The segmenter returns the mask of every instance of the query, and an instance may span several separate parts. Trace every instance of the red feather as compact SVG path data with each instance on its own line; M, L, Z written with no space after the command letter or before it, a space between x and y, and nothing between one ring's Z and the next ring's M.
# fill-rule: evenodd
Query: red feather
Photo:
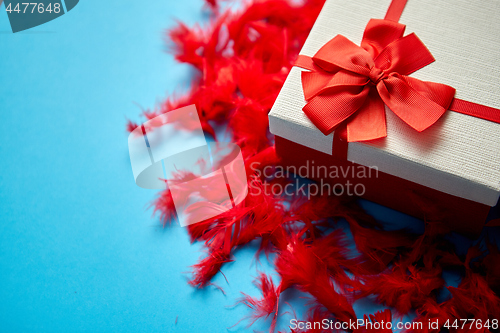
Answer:
M271 332L275 330L276 320L278 313L278 306L280 291L280 289L275 286L271 278L262 273L261 273L254 283L262 292L262 298L255 298L243 293L244 297L239 302L243 303L253 310L253 314L249 317L252 319L250 325L254 323L257 320L263 318L268 318L272 313L273 317L271 328Z
M195 72L190 90L180 98L166 100L157 110L144 112L147 120L185 105L196 104L203 131L217 140L215 128L227 127L228 133L241 148L248 176L249 194L240 205L215 217L186 227L192 241L203 241L208 255L193 266L192 286L206 287L225 263L231 261L233 250L256 239L262 240L258 251L276 252L275 268L282 280L277 288L268 277L261 275L256 283L264 295L259 300L245 295L244 303L254 310L252 319L278 315L279 293L292 286L312 295L318 303L311 307L308 320L319 320L333 315L338 321L356 320L351 303L356 296L376 295L378 301L393 307L402 314L414 308L425 327L429 319L438 319L442 322L458 318L499 318L499 302L496 293L500 290L499 253L497 248L490 246L487 254L473 248L464 262L455 254L453 245L443 236L450 230L440 222L441 212L430 202L421 201L422 210L433 219L426 226L424 235L417 237L404 231L388 232L351 200L335 197L313 196L309 202L301 198L283 198L268 191L273 185L285 186L290 180L257 176L267 167L276 168L279 164L268 128L268 114L301 48L323 5L324 0L255 0L243 4L241 10L218 12L218 0L204 0L213 10L210 23L203 27L189 27L181 23L167 33L171 51L178 61L192 66ZM437 303L435 294L443 285L442 270L449 267L458 268L466 273L458 288L448 287L453 297L442 303ZM164 225L176 217L172 196L165 190L153 203ZM328 218L347 220L360 256L354 257L348 251L345 237ZM387 311L370 316L371 323L390 319L391 313ZM202 195L212 196L209 179L203 185ZM211 205L209 209L219 209L228 203L222 200ZM138 125L129 121L126 128L131 132Z
M280 251L275 264L276 270L280 275L282 279L281 286L282 291L294 285L302 291L309 293L311 295L340 321L357 320L353 309L347 298L336 291L326 266L314 253L311 248L302 241L295 237L290 240L286 250Z

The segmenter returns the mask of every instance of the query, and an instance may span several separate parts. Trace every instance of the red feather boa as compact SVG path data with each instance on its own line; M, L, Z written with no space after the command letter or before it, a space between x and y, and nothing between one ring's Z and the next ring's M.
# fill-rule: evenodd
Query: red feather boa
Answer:
M419 237L405 232L385 231L352 201L337 197L313 196L309 202L300 197L286 198L270 195L268 191L256 191L283 179L248 179L254 183L245 201L230 211L215 218L187 227L192 241L204 241L209 254L193 266L193 276L189 283L198 287L205 287L225 263L231 261L234 249L256 239L261 239L261 251L276 252L275 268L281 279L279 286L275 286L269 277L262 274L255 283L262 290L262 299L246 296L240 301L253 310L252 321L273 315L273 332L279 312L280 294L288 288L296 288L311 295L315 301L309 313L308 321L320 321L325 318L333 318L338 321L357 320L351 303L358 298L373 295L377 301L402 315L414 310L417 314L415 321L427 322L439 318L442 325L447 320L470 318L486 320L500 319L500 302L496 292L500 289L499 250L490 243L484 253L476 248L471 249L467 258L460 258L445 236L448 230L437 223L427 224L425 234ZM205 0L213 12L211 24L204 28L190 28L181 23L167 35L176 59L193 67L197 73L190 92L181 99L164 101L159 111L144 113L147 118L190 104L196 104L204 131L216 138L214 127L225 126L242 150L249 176L251 164L255 162L261 167L280 165L268 129L267 115L325 0L305 0L300 3L289 0L266 0L249 2L238 12L221 12L216 0ZM452 297L440 304L437 295L446 286L441 274L446 268L463 271L462 281L457 288L447 287ZM153 204L165 225L176 218L171 194L165 190ZM345 235L332 220L345 219L348 223L359 254L350 256ZM387 310L369 316L371 321L390 320L391 312ZM128 129L132 130L137 126L129 122ZM360 329L356 332L374 332L367 329ZM421 332L439 332L426 328ZM307 330L314 333L322 330Z

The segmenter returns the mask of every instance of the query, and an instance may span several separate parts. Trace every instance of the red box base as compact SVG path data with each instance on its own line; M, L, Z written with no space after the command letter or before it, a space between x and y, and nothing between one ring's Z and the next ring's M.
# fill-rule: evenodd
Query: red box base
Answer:
M441 192L407 180L378 171L378 177L358 179L351 172L341 174L341 178L333 179L329 178L309 177L313 180L329 184L333 186L341 182L363 183L365 191L361 197L426 221L442 221L454 230L469 236L478 235L482 230L491 207L475 202ZM275 143L277 155L281 157L283 165L295 167L297 171L301 167L314 165L315 169L319 166L336 166L340 169L350 167L356 168L360 165L344 160L337 159L332 156L301 145L277 136L275 136Z

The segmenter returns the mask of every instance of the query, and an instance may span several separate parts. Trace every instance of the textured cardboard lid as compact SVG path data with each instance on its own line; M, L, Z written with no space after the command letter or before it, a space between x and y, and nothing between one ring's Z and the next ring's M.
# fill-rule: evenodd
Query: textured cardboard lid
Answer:
M386 108L388 138L365 143L349 143L348 160L367 166L377 166L380 171L412 181L446 193L491 206L497 203L500 192L500 124L449 111L432 127L420 133L416 132ZM437 61L410 75L416 78L450 85L457 90L456 98L500 109L500 19L500 2L486 2L478 0L409 0L399 22L407 26L405 35L414 31L431 52ZM300 54L313 56L328 40L341 33L359 46L365 26L371 18L383 18L392 0L327 0ZM305 104L300 77L301 68L293 67L269 115L271 133L327 154L332 154L333 133L325 137L301 111Z

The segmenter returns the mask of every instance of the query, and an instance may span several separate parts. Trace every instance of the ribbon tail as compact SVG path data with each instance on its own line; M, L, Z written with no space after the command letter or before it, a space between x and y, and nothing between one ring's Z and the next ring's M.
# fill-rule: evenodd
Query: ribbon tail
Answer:
M383 102L400 118L413 128L420 132L426 129L435 123L446 111L449 107L453 99L455 92L454 88L441 84L421 81L413 78L397 74L393 74L388 78L382 81L377 84L377 89Z
M363 106L348 120L347 127L347 141L350 142L372 140L382 138L387 136L385 112L385 106L375 89L371 89L369 96Z

